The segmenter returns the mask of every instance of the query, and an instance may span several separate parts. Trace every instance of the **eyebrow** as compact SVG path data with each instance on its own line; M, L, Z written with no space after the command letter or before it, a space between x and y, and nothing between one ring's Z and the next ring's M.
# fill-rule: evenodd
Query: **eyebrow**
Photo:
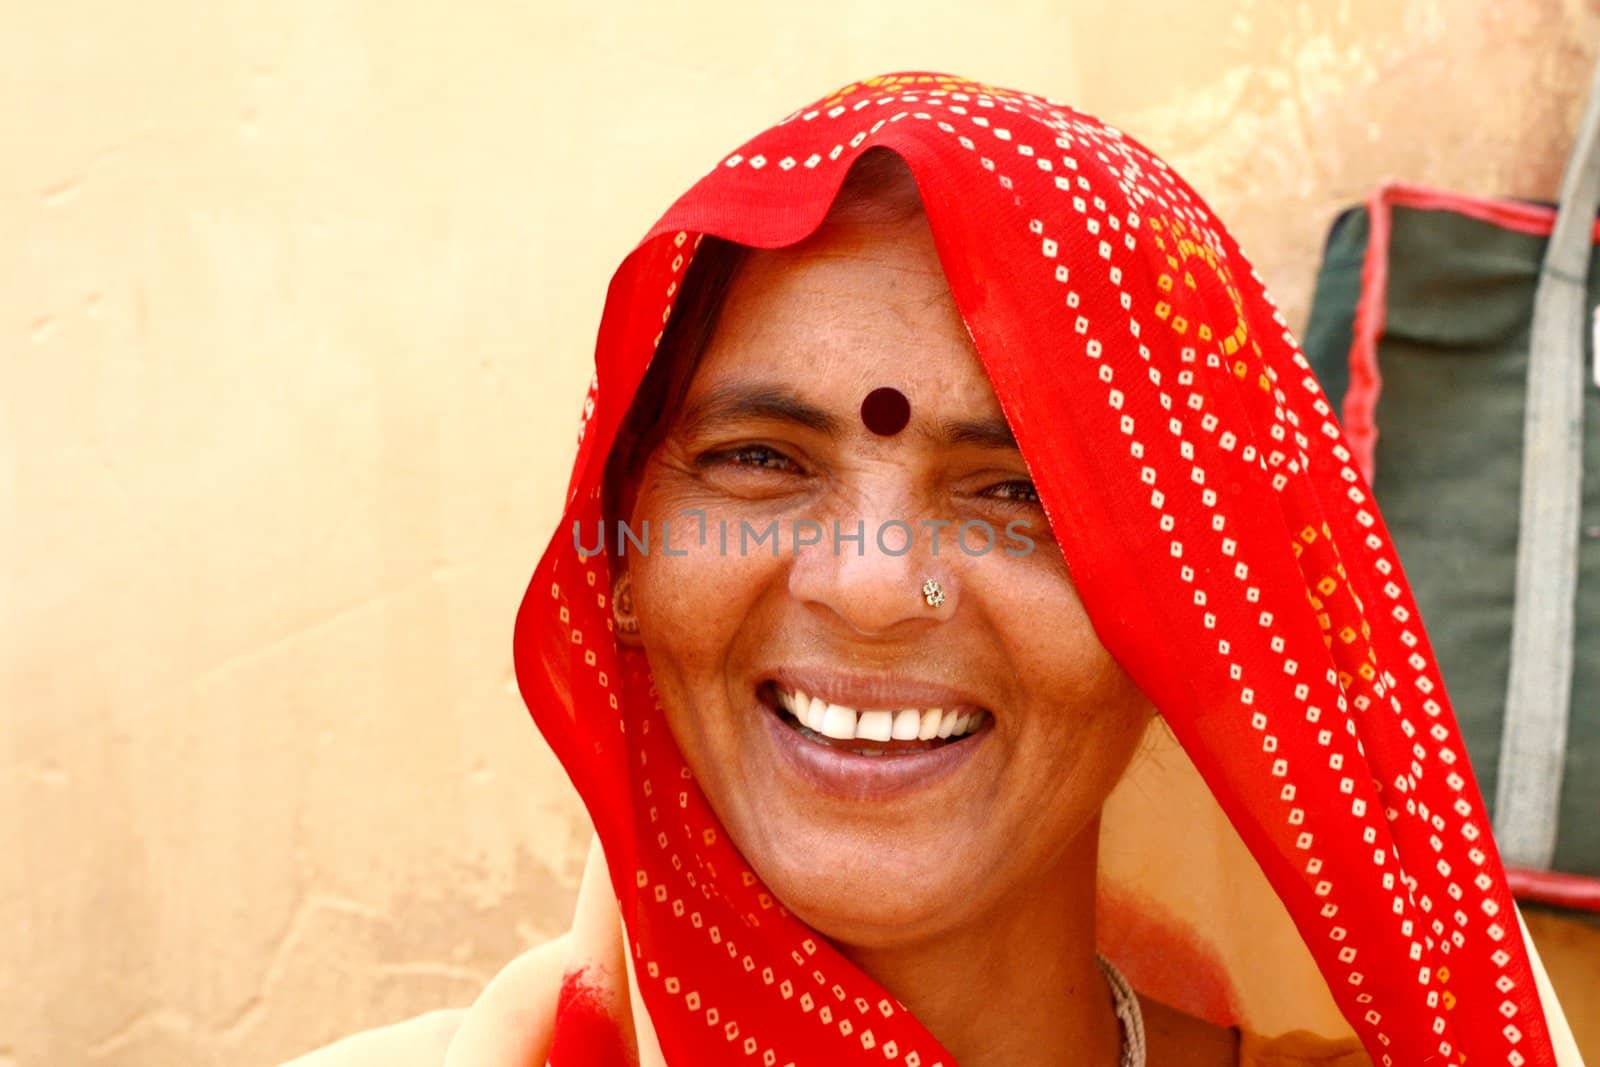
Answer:
M704 433L724 425L748 419L762 419L791 422L830 436L837 436L843 428L843 420L780 385L736 382L715 386L686 406L683 415L684 423L692 432ZM972 419L940 419L936 429L922 431L933 441L953 446L970 445L993 449L1020 450L1010 426L1002 416Z
M694 431L704 432L724 424L752 418L792 422L829 435L836 435L841 428L840 420L823 409L805 401L791 391L780 386L746 383L731 383L716 386L687 406L684 412L684 423Z
M939 424L940 436L945 443L952 445L970 444L988 448L1020 450L1011 428L1002 416L969 420L951 419L941 420Z

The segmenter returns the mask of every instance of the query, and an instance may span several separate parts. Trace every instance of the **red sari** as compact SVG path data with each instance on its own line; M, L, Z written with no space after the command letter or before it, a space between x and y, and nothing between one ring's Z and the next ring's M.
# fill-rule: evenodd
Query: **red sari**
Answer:
M666 322L702 233L769 249L803 240L822 222L852 161L872 146L897 152L914 173L950 288L1033 476L1076 588L1102 642L1160 711L1177 744L1135 768L1106 808L1100 946L1142 992L1224 1025L1354 1032L1374 1063L1556 1064L1566 1029L1520 927L1472 770L1405 577L1342 430L1283 320L1228 232L1177 173L1126 134L1060 103L938 74L898 74L852 84L792 114L724 158L669 210L616 272L608 295L565 513L522 602L515 633L516 677L535 720L585 801L603 850L627 974L580 950L567 970L548 1060L557 1067L624 1063L661 1054L669 1064L953 1065L953 1058L901 1003L774 900L722 831L665 724L643 655L614 639L608 558L576 552L571 528L598 529L606 458Z

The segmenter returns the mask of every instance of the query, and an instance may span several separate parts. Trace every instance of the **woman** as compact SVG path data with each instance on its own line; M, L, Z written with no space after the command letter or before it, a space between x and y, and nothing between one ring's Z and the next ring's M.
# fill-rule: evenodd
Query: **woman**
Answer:
M670 210L613 279L564 523L535 573L516 626L515 656L524 698L588 806L597 832L572 932L512 964L467 1013L432 1017L336 1045L304 1062L639 1064L1366 1064L1579 1062L1507 890L1479 796L1407 585L1328 405L1248 263L1193 190L1135 141L1094 119L1037 97L938 75L905 74L856 83L794 114L729 156Z

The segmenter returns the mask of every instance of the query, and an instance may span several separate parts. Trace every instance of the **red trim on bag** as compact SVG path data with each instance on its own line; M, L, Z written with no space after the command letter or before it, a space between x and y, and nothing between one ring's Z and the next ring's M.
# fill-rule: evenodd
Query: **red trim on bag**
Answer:
M1369 236L1363 262L1361 288L1354 315L1352 346L1348 358L1349 382L1342 406L1343 427L1357 466L1369 485L1373 484L1375 471L1375 451L1378 433L1374 415L1382 384L1377 364L1377 341L1383 329L1385 317L1390 216L1388 195L1393 186L1383 184L1368 198Z
M1520 900L1600 913L1600 879L1579 875L1506 867L1507 879L1515 897Z
M1556 208L1545 205L1472 196L1404 182L1387 182L1379 186L1367 200L1370 232L1363 264L1361 291L1355 311L1352 345L1349 355L1349 385L1343 402L1342 421L1357 465L1370 485L1375 474L1375 451L1379 433L1374 414L1383 384L1377 361L1377 345L1385 324L1389 242L1393 207L1417 210L1448 211L1527 235L1549 237L1554 227ZM1600 245L1600 221L1596 223L1591 240Z

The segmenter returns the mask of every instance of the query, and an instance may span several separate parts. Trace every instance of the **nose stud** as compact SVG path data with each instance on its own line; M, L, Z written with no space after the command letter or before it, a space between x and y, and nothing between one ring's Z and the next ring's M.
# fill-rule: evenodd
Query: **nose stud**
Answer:
M930 576L924 582L921 590L928 606L937 608L945 602L945 595L939 582Z

